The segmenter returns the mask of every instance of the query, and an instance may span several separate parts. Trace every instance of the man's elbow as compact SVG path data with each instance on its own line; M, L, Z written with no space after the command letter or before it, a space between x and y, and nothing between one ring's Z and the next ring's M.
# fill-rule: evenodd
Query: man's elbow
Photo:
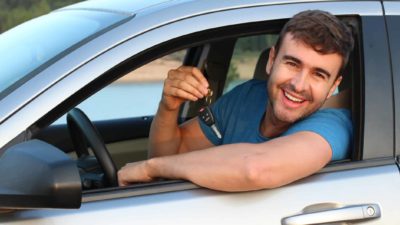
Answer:
M284 180L273 167L274 166L265 165L261 165L261 166L254 163L248 162L250 163L246 163L245 170L245 178L246 182L250 188L251 189L255 190L266 189L270 189L279 187L285 184Z

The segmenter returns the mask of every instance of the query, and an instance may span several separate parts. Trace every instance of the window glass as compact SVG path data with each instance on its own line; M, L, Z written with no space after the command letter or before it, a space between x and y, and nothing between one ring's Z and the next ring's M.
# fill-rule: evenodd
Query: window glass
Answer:
M20 80L36 72L52 59L66 51L78 46L80 42L102 30L126 18L126 16L107 12L75 11L60 11L43 16L27 22L8 31L0 35L0 62L2 62L0 69L0 99L7 94L5 90L9 89Z
M227 80L225 84L224 92L228 91L247 80L252 79L255 69L258 60L260 55L264 50L273 46L277 40L278 34L265 34L261 35L247 37L239 38L236 43L229 69L228 74Z
M187 50L182 50L155 60L135 70L119 79L101 90L81 103L77 107L84 111L92 121L147 116L155 115L162 94L163 84L169 70L179 67L182 63ZM66 123L65 116L56 121L56 124Z

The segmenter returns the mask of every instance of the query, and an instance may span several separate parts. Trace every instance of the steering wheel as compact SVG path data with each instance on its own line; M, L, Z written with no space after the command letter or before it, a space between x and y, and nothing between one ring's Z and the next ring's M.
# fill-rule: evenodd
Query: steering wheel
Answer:
M103 171L107 183L112 186L118 186L117 173L116 167L98 131L83 111L77 108L73 108L67 115L67 123L69 130L75 149L79 158L82 156L88 156L87 143L91 148L95 156Z

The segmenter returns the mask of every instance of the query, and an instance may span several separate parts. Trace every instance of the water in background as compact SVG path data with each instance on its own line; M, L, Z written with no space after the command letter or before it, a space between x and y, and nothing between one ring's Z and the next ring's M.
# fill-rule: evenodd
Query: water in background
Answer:
M104 88L77 106L79 108L85 112L92 121L134 117L154 115L156 113L158 105L162 95L163 82L140 82L138 83L114 83ZM242 80L238 80L231 83L227 89L228 90L232 89L235 86L243 82ZM66 124L66 116L63 116L53 124Z
M161 97L163 82L152 82L150 83L140 83L112 84L101 90L77 106L79 108L85 112L92 121L121 118L136 117L150 115L154 115L157 109ZM57 124L66 124L66 117L63 116L54 123Z

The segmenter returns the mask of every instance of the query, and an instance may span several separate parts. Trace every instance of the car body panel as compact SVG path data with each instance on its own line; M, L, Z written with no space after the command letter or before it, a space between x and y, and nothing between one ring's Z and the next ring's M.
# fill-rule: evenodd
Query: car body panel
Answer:
M347 205L369 204L374 203L378 204L382 212L381 218L368 221L364 224L396 224L400 217L396 209L400 196L388 196L388 194L397 192L400 187L400 182L397 165L370 168L319 174L287 186L276 189L232 194L203 189L199 189L147 195L103 201L98 201L83 203L80 210L49 210L19 211L1 216L0 221L4 224L11 224L15 223L23 225L36 224L61 224L70 225L85 222L97 224L130 224L134 223L147 224L159 224L161 219L162 224L180 224L184 223L197 224L241 224L245 223L254 224L280 224L281 218L299 213L305 207L312 204L325 203L336 203ZM303 195L297 193L310 193ZM313 192L318 189L318 193Z
M142 14L155 13L157 10L157 14L164 10L170 12L172 11L178 14L182 13L194 15L203 14L209 12L213 12L241 8L284 4L293 3L292 0L234 0L204 1L182 0L167 0L145 1L147 0L136 1L114 0L112 3L107 0L99 0L95 1L86 1L62 8L61 10L68 9L66 10L75 9L103 10L120 13L133 14ZM334 2L331 0L304 0L300 3L330 2Z
M383 1L384 11L385 9L385 15L388 16L399 16L400 14L400 2L392 1Z

